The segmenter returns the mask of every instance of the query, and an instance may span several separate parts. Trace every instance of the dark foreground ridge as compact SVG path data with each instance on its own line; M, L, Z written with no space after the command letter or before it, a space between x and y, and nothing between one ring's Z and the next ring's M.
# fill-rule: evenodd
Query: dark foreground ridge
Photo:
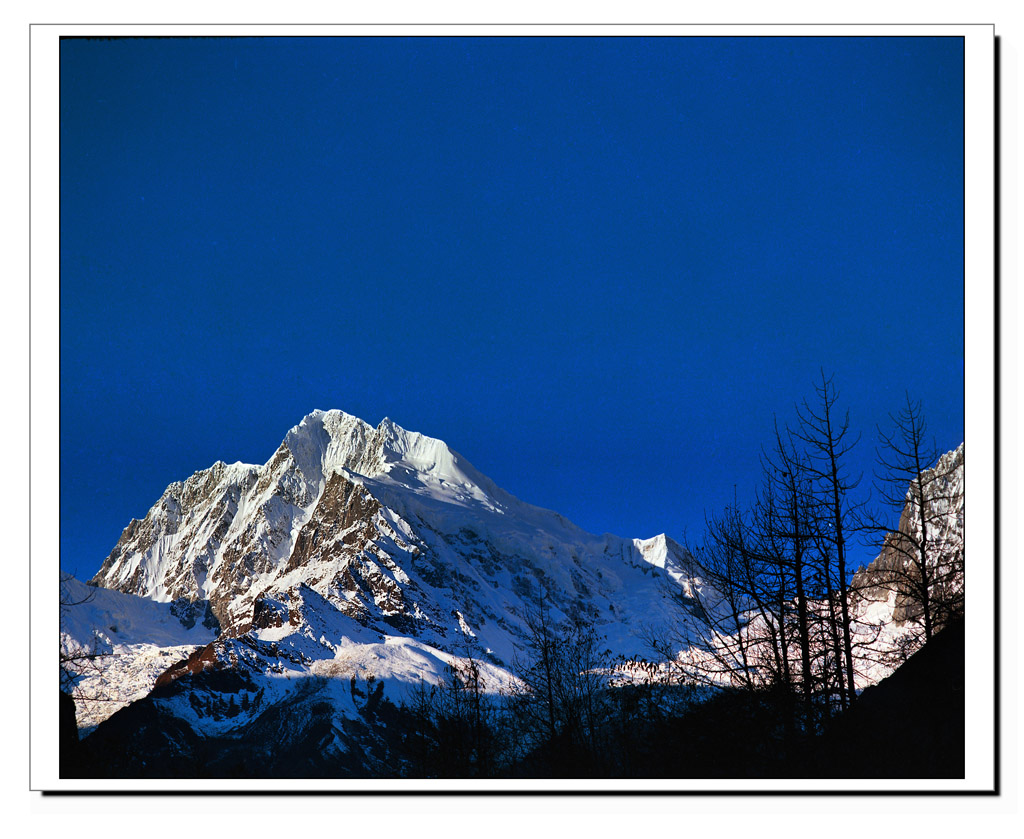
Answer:
M823 768L832 768L831 777L840 766L852 776L878 778L963 778L965 774L965 642L964 621L960 619L953 622L888 678L865 690L858 701L845 716L839 718L819 743L819 761Z
M786 697L728 691L675 717L633 717L630 729L605 743L614 747L594 754L578 747L548 748L523 755L517 763L494 774L506 777L760 778L964 778L964 730L965 642L963 620L952 623L887 679L867 689L847 713L834 719L825 732L808 738L787 726ZM182 690L203 694L213 704L237 690L237 674L203 672L156 689L151 696L116 713L80 744L68 725L62 745L63 777L231 778L236 777L299 778L348 777L467 777L475 773L471 764L461 765L449 750L421 741L431 723L382 699L382 684L351 684L363 718L346 731L350 746L343 759L325 759L324 747L332 738L329 709L316 694L317 679L310 679L309 694L290 708L277 707L230 737L202 737L161 713L155 701ZM631 688L617 693L621 702L642 701ZM229 698L216 713L232 714Z

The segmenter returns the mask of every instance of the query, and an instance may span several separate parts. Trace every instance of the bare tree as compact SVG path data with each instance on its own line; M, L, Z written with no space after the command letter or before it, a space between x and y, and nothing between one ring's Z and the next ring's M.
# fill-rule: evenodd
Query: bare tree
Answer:
M840 692L844 692L851 704L856 698L851 626L847 555L850 532L855 526L857 507L851 503L850 495L860 482L860 478L852 479L844 468L845 459L859 442L859 436L851 437L849 413L840 414L837 408L838 394L832 380L821 371L821 383L815 386L816 399L813 405L806 400L797 408L798 422L793 432L796 438L805 444L807 455L805 466L814 486L816 533L823 562L821 571L831 612L838 608L838 626L832 625L832 632L840 657L837 661L837 678ZM832 583L838 586L838 594L832 594Z
M684 617L684 631L681 638L667 644L661 642L659 651L682 668L686 676L699 683L717 686L727 685L755 691L760 683L758 640L752 631L751 625L756 607L754 592L756 583L749 554L745 554L747 525L734 505L721 515L708 518L704 544L692 551L702 570L703 585L697 593L699 608L697 614ZM690 652L683 660L675 659L674 649L689 642Z
M554 742L559 732L559 717L556 699L556 685L559 675L558 629L552 614L546 593L540 596L536 604L525 616L527 633L525 654L516 653L511 666L518 680L508 685L507 694L522 728L533 733L535 742Z
M779 503L779 511L773 536L784 550L779 559L780 566L788 571L788 576L795 603L795 636L799 650L800 676L798 682L803 700L807 727L813 730L815 717L814 703L815 691L814 669L812 665L813 649L810 582L812 573L811 555L814 526L813 522L814 506L806 457L797 449L789 432L784 435L776 424L774 452L766 460L769 475L774 484Z
M64 631L70 610L83 606L92 600L95 595L93 588L80 597L71 593L71 576L62 572L59 585L59 618L60 624L58 660L60 697L58 726L60 750L59 758L60 774L65 777L79 777L83 767L83 755L78 733L79 727L78 710L80 703L109 702L115 700L93 687L86 688L82 685L92 676L101 677L103 672L102 661L110 654L95 640L89 644L80 644ZM95 679L95 683L102 683L100 679Z
M674 661L693 680L713 685L728 685L752 692L775 691L789 707L793 696L800 696L806 729L815 728L816 706L825 686L835 681L822 667L834 667L838 657L827 653L839 646L821 628L829 626L820 604L829 587L822 583L819 554L815 552L817 525L812 475L791 434L775 426L775 447L762 455L763 483L749 512L741 512L736 502L721 515L709 517L704 544L693 552L702 568L703 585L697 593L697 604L683 619L685 630L676 646L690 645L690 651ZM660 652L671 654L671 646L662 642Z
M60 691L69 695L79 702L94 701L113 701L111 697L102 694L94 690L85 690L81 683L89 676L98 676L102 674L102 660L110 655L109 651L105 650L96 639L86 645L72 639L63 629L70 610L90 602L94 599L95 593L93 589L82 596L73 596L70 590L71 575L62 574L60 581L60 618L61 628L59 649Z
M549 598L542 594L524 617L527 630L525 648L514 656L512 669L516 678L504 690L507 723L514 729L513 738L526 754L532 752L546 763L551 772L574 770L597 775L602 757L597 749L606 711L601 702L601 694L607 680L596 633L582 612L558 619L553 612Z
M421 682L413 693L411 705L405 708L416 720L415 729L406 740L406 750L417 774L428 776L453 777L488 777L496 773L500 760L500 746L495 696L487 691L488 684L472 646L467 644L462 657L455 657L445 666L442 679L435 684Z

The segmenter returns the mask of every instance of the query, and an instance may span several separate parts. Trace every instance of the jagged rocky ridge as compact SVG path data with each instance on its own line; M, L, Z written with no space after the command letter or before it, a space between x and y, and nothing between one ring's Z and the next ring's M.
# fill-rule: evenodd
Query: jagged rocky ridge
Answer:
M504 636L516 634L515 617L544 591L566 615L578 610L600 623L622 624L631 615L626 589L634 590L638 569L647 579L639 601L644 615L668 593L663 582L691 576L689 554L664 535L645 541L587 534L556 513L532 507L505 493L439 440L408 432L386 419L377 428L339 411L316 411L291 430L265 466L217 464L169 487L143 520L131 522L91 584L159 601L206 600L227 637L278 625L285 615L295 625L305 589L313 592L333 608L365 627L445 641L468 636L486 640L499 657L511 651ZM459 616L453 613L453 604L463 604Z

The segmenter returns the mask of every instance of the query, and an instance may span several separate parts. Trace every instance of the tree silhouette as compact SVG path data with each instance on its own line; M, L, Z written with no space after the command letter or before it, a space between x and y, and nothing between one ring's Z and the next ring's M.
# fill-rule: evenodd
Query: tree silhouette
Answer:
M843 705L856 699L847 556L849 538L857 520L858 506L851 503L850 496L861 480L850 478L844 467L844 461L860 440L850 435L849 412L840 414L837 408L838 394L832 380L821 371L821 383L815 385L816 398L813 404L804 400L797 410L798 422L793 433L805 446L806 454L805 467L813 483L815 532L818 541L822 578L829 607L829 627L836 653L835 669L840 695L844 698Z

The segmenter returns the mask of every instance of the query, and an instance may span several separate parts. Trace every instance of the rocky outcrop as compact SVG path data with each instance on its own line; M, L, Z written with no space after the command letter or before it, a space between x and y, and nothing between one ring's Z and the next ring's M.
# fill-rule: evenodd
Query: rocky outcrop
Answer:
M897 531L887 534L882 550L876 560L853 576L851 588L862 610L865 604L892 601L891 619L899 624L920 619L921 607L915 589L919 586L920 574L916 567L923 526L927 532L926 547L927 562L936 604L944 604L941 624L963 608L964 584L964 445L942 456L934 467L921 473L920 482L925 499L924 511L909 489Z
M206 598L206 583L209 572L224 549L241 500L255 482L258 468L241 464L229 465L219 462L208 469L196 473L185 481L171 484L143 520L132 520L94 578L90 582L97 585L163 601L182 599L193 601Z

